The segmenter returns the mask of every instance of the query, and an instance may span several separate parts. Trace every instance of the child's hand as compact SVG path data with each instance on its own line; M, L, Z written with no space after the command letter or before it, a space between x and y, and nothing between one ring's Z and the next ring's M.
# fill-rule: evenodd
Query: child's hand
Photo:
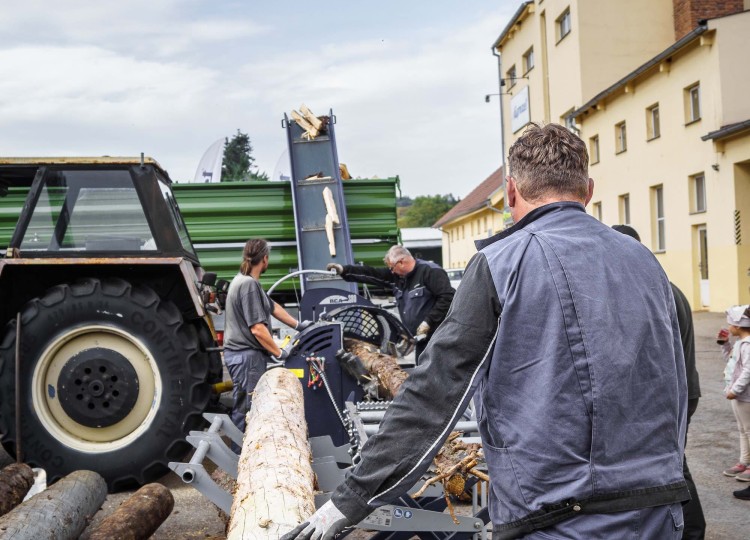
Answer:
M729 337L729 333L728 329L724 328L722 328L717 334L717 344L723 345L723 344L727 342Z

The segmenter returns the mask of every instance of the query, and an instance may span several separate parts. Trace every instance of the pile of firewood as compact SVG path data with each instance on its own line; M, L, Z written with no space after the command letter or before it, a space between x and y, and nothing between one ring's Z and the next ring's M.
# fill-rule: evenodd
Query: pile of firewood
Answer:
M95 472L83 470L76 471L64 477L45 490L24 500L34 483L34 472L28 465L21 463L8 465L0 471L0 537L18 540L36 540L42 538L79 538L82 534L89 540L120 539L145 540L151 536L173 510L174 501L171 492L161 484L147 484L121 504L117 510L94 526L87 527L104 502L107 494L107 486L103 478Z
M452 432L434 459L431 469L434 474L413 496L417 497L422 495L428 486L439 482L442 483L451 516L456 519L449 495L464 500L467 496L465 490L470 475L488 483L490 478L476 467L485 460L480 443L465 443L460 438L461 432ZM344 343L345 349L359 358L364 366L379 382L379 391L381 396L391 400L398 392L403 382L407 379L408 375L398 364L395 357L382 353L372 345L360 340L347 338Z

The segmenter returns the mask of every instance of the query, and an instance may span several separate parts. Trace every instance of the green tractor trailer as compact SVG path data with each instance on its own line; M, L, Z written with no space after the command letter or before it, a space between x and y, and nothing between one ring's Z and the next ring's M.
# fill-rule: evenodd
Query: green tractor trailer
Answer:
M288 181L209 184L172 184L165 170L150 158L0 158L0 255L0 341L0 439L11 456L19 452L27 463L44 468L51 481L80 468L98 471L113 491L156 480L168 471L167 463L181 460L190 448L185 438L189 431L203 428L203 414L217 400L211 386L222 379L221 356L211 312L215 278L230 280L238 270L243 243L250 237L265 237L272 245L271 264L263 284L266 289L298 266L291 189ZM355 261L381 265L383 253L398 240L396 205L397 179L347 181L343 186ZM287 279L276 287L281 302L297 298L297 284Z

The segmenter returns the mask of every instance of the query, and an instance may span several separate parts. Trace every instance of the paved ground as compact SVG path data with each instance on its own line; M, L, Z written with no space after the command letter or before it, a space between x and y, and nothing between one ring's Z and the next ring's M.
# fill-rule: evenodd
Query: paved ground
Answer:
M711 540L724 540L750 537L747 527L750 522L750 502L734 499L731 491L743 488L744 484L723 476L720 471L735 463L739 453L735 422L729 403L722 394L723 385L722 381L723 361L714 337L718 329L724 325L724 315L715 313L698 312L694 314L696 329L696 347L698 368L700 372L703 398L691 424L687 452L689 464L695 478L703 505L708 525L706 539ZM216 508L191 487L181 483L171 472L161 482L171 488L175 498L175 508L172 514L152 538L158 540L224 538L224 526ZM109 495L104 506L94 519L98 520L113 511L130 493ZM367 533L359 533L356 538L368 538Z
M732 497L732 491L743 488L748 485L722 475L720 471L738 462L739 444L736 424L729 401L723 396L723 360L715 336L719 328L726 326L724 314L700 312L694 314L694 322L696 329L696 341L697 363L701 379L702 397L697 411L693 417L689 431L687 451L688 462L698 488L707 522L707 540L750 538L748 527L750 521L750 501L743 501Z

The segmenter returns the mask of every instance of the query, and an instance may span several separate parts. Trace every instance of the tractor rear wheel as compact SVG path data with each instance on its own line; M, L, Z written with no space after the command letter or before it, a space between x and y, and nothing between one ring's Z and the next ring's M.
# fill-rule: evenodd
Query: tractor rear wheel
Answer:
M190 448L184 438L189 430L200 428L209 397L209 355L202 351L195 327L185 321L175 304L162 299L150 288L132 285L123 279L90 279L70 284L58 285L25 305L21 313L21 388L15 388L15 357L16 323L10 323L0 344L0 431L5 449L15 453L15 394L20 391L22 424L20 433L24 462L45 469L51 481L79 469L95 470L106 479L110 489L115 491L154 481L168 471L167 462L181 460Z

